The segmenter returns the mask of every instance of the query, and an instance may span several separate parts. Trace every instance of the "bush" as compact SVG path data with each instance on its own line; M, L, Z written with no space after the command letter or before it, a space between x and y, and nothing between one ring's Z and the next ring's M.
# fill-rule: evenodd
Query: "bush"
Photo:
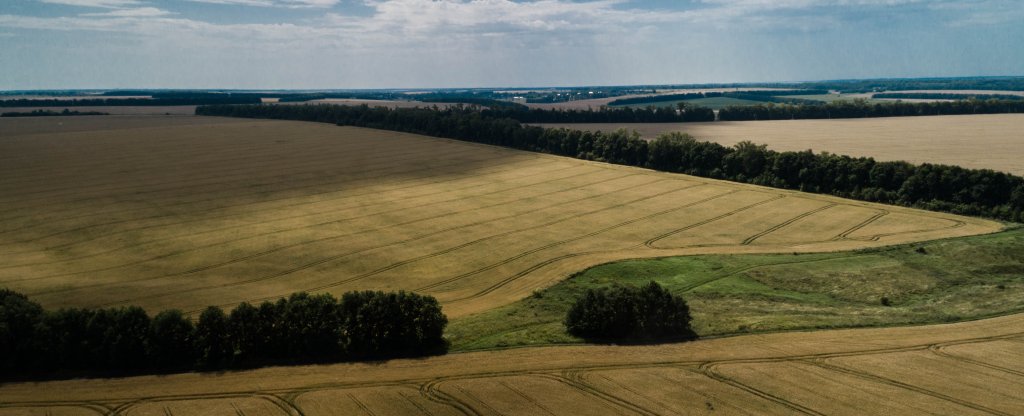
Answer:
M654 281L641 288L618 286L598 290L590 289L571 307L566 317L565 324L569 333L589 340L648 340L669 338L674 339L693 339L697 337L690 327L691 316L687 304L681 297L673 295Z

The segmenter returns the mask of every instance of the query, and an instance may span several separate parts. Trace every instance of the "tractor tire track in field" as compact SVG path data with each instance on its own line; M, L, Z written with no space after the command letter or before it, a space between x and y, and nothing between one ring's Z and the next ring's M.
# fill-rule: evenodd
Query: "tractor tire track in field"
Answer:
M545 413L551 416L555 416L557 415L537 400L529 396L523 392L515 388L509 384L505 381L499 381L498 385L499 384L506 389L512 392L527 402L542 410Z
M1024 371L1020 371L978 360L957 355L943 350L943 348L951 344L937 344L929 347L929 351L934 354L941 357L946 358L968 364L983 367L994 370L1018 376L1024 377ZM951 345L959 345L955 343Z
M560 219L528 227L503 232L474 240L436 252L401 261L364 273L338 281L327 284L304 289L309 292L324 290L366 278L409 264L419 261L440 256L472 245L521 232L541 228L601 212L619 208L628 205L652 199L672 193L704 185L703 183L674 189L638 199L587 212L569 215ZM279 277L342 258L355 253L349 253L329 257L272 275L258 280L263 280ZM279 298L281 295L246 300L252 302ZM660 179L646 185L660 182L671 181L671 179ZM222 286L236 286L236 282ZM359 251L368 251L379 247ZM531 212L517 215L533 214ZM409 241L394 243L401 244Z
M24 240L0 243L0 246L33 242L63 234L78 232L89 229L124 223L128 223L145 220L173 217L180 217L186 214L191 215L250 205L254 205L274 201L257 201L211 208L183 213L168 213L139 218L135 218L91 224L64 230L53 233ZM115 233L105 234L87 239L43 248L43 250L51 250L91 241L100 238L126 232L163 226L178 225L186 223L233 216L247 215L244 213L236 213L218 217L206 217L175 223L158 224L124 230L119 230ZM458 161L451 164L418 169L432 171L439 167L460 166L465 161ZM339 190L333 190L319 194L335 193ZM250 195L257 195L263 191L250 192ZM220 197L216 199L232 199L236 197ZM356 189L370 187L374 185L366 185ZM295 187L288 190L300 189L303 187ZM342 184L349 181L341 181L337 184ZM493 159L484 159L489 160L500 159L500 157ZM277 200L286 200L286 198L281 198ZM316 184L315 186L322 186L322 184Z
M405 400L417 409L422 414L426 416L432 416L432 413L421 404L419 403L411 397L401 392L398 392L397 395Z
M490 185L486 183L450 189L445 192L408 197L396 200L381 201L362 205L353 205L317 212L276 218L271 220L206 230L201 232L175 235L156 239L152 239L132 245L62 260L1 266L0 269L56 264L95 257L131 248L137 248L141 245L157 243L185 237L189 237L267 224L273 222L291 220L313 216L331 214L343 211L385 205L393 205L399 202ZM367 218L378 215L444 203L455 202L472 198L514 191L527 187L540 185L584 175L591 172L586 172L581 174L562 177L481 194L456 198L387 211L370 209L373 213L280 230L235 239L204 246L206 248L253 238L340 223L356 219ZM170 255L193 251L196 247L189 249L110 267L59 275L40 276L39 278L49 278L102 271L166 257ZM377 195L402 189L419 187L425 185L420 184L405 187L356 195L343 196L335 199L341 199L369 195ZM271 208L275 210L319 203L329 200L305 202ZM549 173L548 171L515 178L516 180ZM435 183L442 183L448 181L442 180ZM98 238L109 237L109 234Z
M454 397L449 394L444 392L439 389L438 385L446 379L435 379L420 385L419 393L425 398L430 401L447 406L454 409L467 416L480 416L482 414L469 404Z
M899 235L903 235L920 233L943 230L953 229L962 227L966 225L966 222L959 220L944 218L938 218L942 220L951 222L954 224L946 227L935 228L919 229L906 231L886 233L882 233L864 237L849 237L846 239L861 241L879 241L881 238Z
M197 288L193 288L183 291L146 296L145 298L154 298L211 289L242 285L282 277L287 275L349 256L377 249L404 244L454 230L536 213L533 211L465 224L450 227L400 241L364 248L351 252L342 253L327 257L289 269L277 272L273 274L247 280ZM548 225L605 210L612 209L628 204L628 203L618 205L583 214L573 215L566 218L537 226L507 231L472 241L438 252L395 263L385 267L350 278L343 282L331 285L338 285L371 276L407 264L427 258L435 257L487 240ZM581 201L605 196L605 194L597 194L582 199L555 204L545 207L545 209L569 204L574 204ZM668 193L701 185L700 184L665 192ZM645 185L669 180L669 179L659 179ZM124 302L120 301L105 304L109 305ZM609 181L622 178L618 177L607 180ZM260 299L251 299L250 301L264 300ZM277 298L275 297L267 297L266 299ZM321 289L308 289L312 290L323 290ZM641 200L653 198L648 197ZM161 276L156 278L167 277Z
M388 166L380 169L371 169L362 171L357 175L343 175L341 180L323 182L321 176L313 176L299 180L294 179L294 175L282 175L274 178L291 178L282 181L272 182L261 182L255 187L264 188L275 185L288 184L289 191L313 188L342 185L366 179L373 179L382 177L371 172L391 170L397 166ZM221 200L229 200L261 194L267 190L257 190L238 194L226 195L219 193L215 197L162 204L160 208L166 208L191 205ZM63 215L53 221L68 221L102 215L121 214L140 211L150 211L150 206L137 208L94 212L77 215ZM458 167L467 162L459 160L451 164L393 172L385 172L384 176L405 175L413 173L439 170L437 168ZM243 204L215 206L220 209L259 203L265 203L295 199L291 196L260 200ZM332 189L325 191L313 192L302 195L303 198L347 191L351 189ZM32 228L47 220L41 220L36 223L0 231L1 234ZM447 171L441 170L437 174L396 182L397 183L413 182L427 178L447 176ZM473 160L474 163L503 159L503 157ZM304 185L298 185L300 182L320 181ZM513 170L513 168L497 170L498 173ZM458 178L472 178L476 175L465 175ZM51 211L47 214L58 214L64 211ZM37 215L26 214L22 217L37 217ZM373 185L364 185L355 189L367 188ZM207 211L191 211L188 213L203 212ZM6 220L16 219L21 217L14 217ZM145 219L151 217L143 217L137 219ZM544 165L543 161L537 165ZM76 210L71 208L66 211Z
M349 393L347 396L350 401L357 405L362 411L371 416L376 416L376 414L372 411L363 403L356 398L353 394Z
M745 239L741 243L741 245L749 245L758 239L783 228L805 218L839 205L835 203L831 203L824 206L798 215L790 219L769 228L759 233L753 235Z
M849 239L848 238L849 235L867 226L876 221L889 214L890 212L887 210L881 209L878 213L874 215L846 230L838 234L831 239L831 241L837 241Z
M734 379L723 375L715 370L715 367L720 364L719 362L702 364L698 369L699 373L711 379L744 391L755 396L759 397L783 406L801 414L819 416L825 416L825 414L775 395L745 384Z
M614 370L640 370L648 368L670 368L693 372L787 407L801 413L820 414L816 410L800 407L794 408L751 391L757 389L717 373L713 368L719 365L761 363L785 363L790 362L817 365L814 361L822 361L829 358L848 357L917 351L927 351L938 346L980 343L998 340L1015 340L1024 333L1009 333L1000 335L971 337L954 341L842 351L838 352L769 356L761 358L741 358L701 361L674 359L647 362L576 365L569 367L554 366L543 369L470 372L459 375L400 379L383 382L373 381L361 382L319 383L309 387L284 388L275 390L223 393L170 395L155 397L121 398L116 400L120 405L109 407L92 402L56 401L13 402L0 404L0 408L46 407L73 406L89 407L105 414L123 414L127 410L141 404L191 400L234 398L258 398L282 405L288 415L302 415L301 409L292 403L303 394L315 391L409 385L418 385L420 394L428 400L450 407L466 415L479 415L483 414L472 405L445 392L439 387L442 383L460 380L475 380L494 377L535 376L549 379L574 387L581 385L582 375L590 372ZM590 386L591 390L581 392L605 399L601 394L607 394ZM655 412L635 410L631 407L620 407L618 402L608 402L620 409L635 411L646 414ZM455 385L472 399L476 396ZM291 401L282 399L281 395L292 397ZM779 350L773 348L769 354L776 354ZM783 398L775 398L787 403L791 403ZM583 380L583 389L589 385Z
M566 370L561 372L560 379L565 383L579 390L589 392L591 395L598 396L607 401L636 413L646 416L659 416L659 413L624 399L616 395L609 393L594 386L586 380L584 372L573 370ZM641 397L646 398L646 396L640 394L632 389L625 388L626 390ZM621 385L613 382L615 385Z
M540 247L525 251L496 263L431 284L419 287L416 291L428 290L463 279L512 262L532 254L552 248L557 246L591 237L616 229L662 215L704 203L738 192L736 189L730 191L672 208L604 227L589 233L550 243ZM515 275L497 283L477 296L487 293L521 276ZM695 185L678 189L683 190L702 185Z
M774 197L738 208L714 217L673 230L656 236L647 240L643 243L646 247L654 249L672 249L677 247L655 247L654 245L656 242L676 234L729 217L743 211L781 199L787 196L782 194L777 194Z
M369 233L452 215L454 213L461 213L498 206L560 192L588 187L635 175L625 175L619 177L602 180L572 188L567 188L544 194L537 194L511 201L436 215L432 217L428 217L350 233L297 242L241 257L180 272L159 275L123 281L119 283L133 283L200 272L278 252L286 249L363 234ZM285 229L207 245L199 246L125 264L87 271L8 281L12 282L69 276L100 271L106 271L191 252L280 233L294 231L298 229ZM418 206L380 212L302 227L299 229L337 223L410 209L418 209L435 203ZM432 232L427 236L470 226L520 216L526 214L516 214L503 217L450 227ZM78 286L73 289L101 287L114 283L99 283L94 285ZM505 192L518 190L525 186L509 189L497 192ZM568 178L560 178L538 183L540 184L561 180ZM571 202L577 202L601 196L594 196L577 200ZM466 199L471 197L438 202L443 203ZM543 209L566 204L568 202L551 205ZM56 293L54 292L38 292L42 293Z
M320 178L311 174L309 178L305 178L297 181L293 175L282 175L277 177L286 179L275 182L262 182L258 185L250 188L260 188L253 191L238 194L224 195L219 193L215 197L197 200L189 200L165 205L161 207L174 207L220 200L230 200L255 195L259 195L268 192L261 188L284 184L295 184L295 186L289 186L288 190L295 190L328 186L338 186L363 180L376 178L372 172L383 172L384 176L397 175L423 171L433 171L439 168L456 167L460 166L466 162L457 160L452 163L390 173L389 170L394 170L395 166L390 166L362 171L357 175L346 175L340 180L328 182L317 182L307 185L297 185L296 182L318 181ZM63 221L67 219L79 219L99 215L122 214L126 212L143 211L152 210L148 207L114 211L104 211L82 214L72 218L59 217L56 221ZM199 213L240 206L286 200L293 197L279 198L218 207L210 209L187 212L190 213ZM70 206L66 209L46 212L52 216L66 212L78 212L79 208L74 205L75 201L58 201L58 203ZM135 218L128 221L134 221L172 216L178 216L182 214L163 214L163 215ZM38 226L38 222L29 225L3 231L5 233L17 231ZM312 196L339 192L338 188L327 191L311 193L303 196ZM31 214L26 214L21 216L4 219L4 221L39 216ZM33 239L18 241L14 243L29 242L52 236L47 235ZM475 160L474 162L499 160L504 157ZM80 230L79 228L59 232L53 235ZM102 199L110 196L101 196L87 199ZM103 222L103 224L90 224L90 226L111 225ZM198 194L209 194L214 192L198 192ZM137 193L130 195L134 198L142 193ZM191 189L187 185L178 189ZM221 182L216 184L231 184L228 182ZM440 174L434 176L440 176L444 174L443 169Z
M944 401L953 403L976 410L991 414L1002 416L1013 416L1004 412L961 399L936 392L921 387L880 376L864 371L828 363L823 359L806 360L806 362L815 366L831 371L845 374L880 384L888 385L902 389L911 391Z

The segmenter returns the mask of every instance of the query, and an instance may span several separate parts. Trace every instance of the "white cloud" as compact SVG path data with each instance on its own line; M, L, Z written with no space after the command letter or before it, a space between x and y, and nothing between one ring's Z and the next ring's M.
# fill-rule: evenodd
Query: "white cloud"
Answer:
M218 4L238 5L268 7L308 8L329 8L338 4L341 0L189 0L195 2Z
M157 17L171 15L175 13L152 7L143 7L141 8L134 8L118 9L106 12L98 13L87 13L81 14L81 16L94 17Z
M67 5L73 6L88 7L111 8L118 8L139 5L141 3L137 0L39 0L45 3Z

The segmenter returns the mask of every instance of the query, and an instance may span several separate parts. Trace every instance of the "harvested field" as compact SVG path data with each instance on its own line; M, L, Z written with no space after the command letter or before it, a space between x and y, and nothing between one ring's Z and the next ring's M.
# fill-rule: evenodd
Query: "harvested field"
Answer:
M437 415L581 415L749 414L754 415L972 414L1018 415L1024 407L1024 375L1010 367L1018 365L1024 338L1024 314L986 320L920 327L782 333L733 337L657 346L586 346L534 348L454 354L434 358L365 363L269 368L213 374L185 374L98 380L75 380L34 383L11 383L0 386L0 415L196 414L199 408L211 414L306 415L339 414L382 415L418 414ZM969 363L949 356L978 356Z
M970 168L986 168L1024 175L1024 114L1002 114L998 115L965 115L824 120L745 121L741 122L613 124L546 124L547 127L562 127L585 130L614 131L620 129L635 130L646 138L652 139L661 134L676 131L687 133L698 139L730 145L746 140L766 144L772 149L780 151L800 151L809 149L853 156L870 156L880 160L904 160L916 163L952 164Z
M139 305L152 312L175 307L192 313L209 304L232 306L239 302L275 299L295 291L340 293L356 289L411 290L437 296L449 316L456 317L510 303L588 266L620 259L692 254L832 251L991 232L1002 227L989 221L577 160L415 135L314 123L208 118L99 117L0 121L0 201L0 250L5 250L5 263L0 266L0 284L25 294L47 307ZM37 125L47 133L33 134Z

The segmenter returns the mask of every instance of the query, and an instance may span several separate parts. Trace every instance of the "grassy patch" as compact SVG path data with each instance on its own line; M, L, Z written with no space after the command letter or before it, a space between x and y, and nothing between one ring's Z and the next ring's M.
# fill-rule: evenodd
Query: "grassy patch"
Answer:
M587 289L617 284L638 285L653 280L687 299L694 314L694 329L703 336L751 332L805 329L937 323L976 318L1024 310L1024 228L1000 233L844 253L753 255L712 255L624 261L594 267L520 302L453 321L447 331L455 350L466 350L542 344L582 342L566 333L561 322L572 301Z

